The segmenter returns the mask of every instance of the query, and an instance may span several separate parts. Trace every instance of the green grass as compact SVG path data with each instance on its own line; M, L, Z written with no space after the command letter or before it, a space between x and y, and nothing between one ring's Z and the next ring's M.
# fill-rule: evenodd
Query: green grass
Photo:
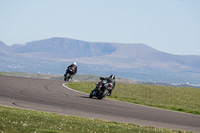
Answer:
M117 83L115 89L114 89L111 97L109 98L132 103L134 103L149 106L178 111L196 114L200 115L200 89L195 88L179 87L172 87L155 85L137 84L129 84ZM68 84L67 85L67 86L73 89L84 92L89 94L95 86L95 82L72 82Z
M0 75L7 75L5 74L4 74L0 73Z
M138 126L133 124L129 124L116 122L112 122L104 121L96 119L91 119L72 116L68 116L56 114L57 113L49 113L38 111L34 111L18 109L0 106L0 132L3 133L123 133L121 132L130 133L177 133L180 131L167 129L162 129L150 127L146 127Z

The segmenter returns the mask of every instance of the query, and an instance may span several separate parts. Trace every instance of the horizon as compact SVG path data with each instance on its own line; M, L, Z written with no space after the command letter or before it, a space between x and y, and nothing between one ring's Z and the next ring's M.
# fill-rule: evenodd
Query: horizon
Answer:
M54 38L56 38L69 39L76 40L85 42L94 43L109 43L124 44L131 44L129 45L140 44L145 45L158 51L161 52L173 55L187 56L187 55L175 54L170 53L159 50L153 47L143 43L124 43L110 42L93 42L82 40L72 38L64 37L49 37L51 38L46 38L38 40L34 40L23 43L17 43L10 45L7 44L0 40L2 42L8 46L19 45L23 45L21 46L28 44L26 43L31 43L32 42L46 40ZM189 55L188 56L200 56L200 55L196 55L193 54Z

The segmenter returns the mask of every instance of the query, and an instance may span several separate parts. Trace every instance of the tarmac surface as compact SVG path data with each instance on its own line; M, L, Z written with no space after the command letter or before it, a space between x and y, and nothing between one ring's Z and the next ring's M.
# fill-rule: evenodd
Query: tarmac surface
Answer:
M64 87L64 81L49 80L32 78L17 77L0 75L0 106L6 106L25 109L36 110L41 111L52 112L61 114L78 116L91 118L95 118L110 121L115 121L129 123L133 123L138 125L174 129L188 131L192 131L196 133L200 133L200 115L196 115L166 110L143 106L141 105L127 103L114 100L106 99L99 100L95 98L89 98L87 94L77 92L70 89L71 88Z

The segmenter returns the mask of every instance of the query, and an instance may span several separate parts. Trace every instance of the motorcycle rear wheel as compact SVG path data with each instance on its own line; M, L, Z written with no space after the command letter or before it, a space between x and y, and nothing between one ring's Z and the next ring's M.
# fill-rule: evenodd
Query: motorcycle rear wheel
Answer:
M97 99L102 99L106 96L107 92L106 88L101 94L97 96Z
M71 77L72 76L68 73L67 72L66 79L68 81L69 81Z

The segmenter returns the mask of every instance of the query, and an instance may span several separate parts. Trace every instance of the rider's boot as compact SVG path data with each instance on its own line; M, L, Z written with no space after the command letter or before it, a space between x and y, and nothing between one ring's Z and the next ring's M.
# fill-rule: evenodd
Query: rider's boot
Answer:
M111 96L112 90L108 91L108 92L107 96Z

